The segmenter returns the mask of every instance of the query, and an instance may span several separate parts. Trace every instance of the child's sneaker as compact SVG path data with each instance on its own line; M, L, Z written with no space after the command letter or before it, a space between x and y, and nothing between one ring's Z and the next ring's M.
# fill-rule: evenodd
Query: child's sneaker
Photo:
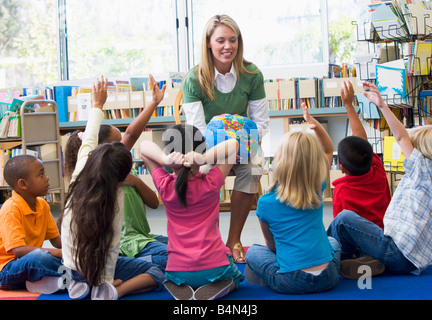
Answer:
M230 279L226 280L222 280L202 286L195 291L194 298L196 300L215 300L220 298L228 294L231 290L233 283L233 279Z
M103 283L102 285L96 286L93 287L91 293L91 299L94 300L118 300L118 293L116 288L112 284L108 283Z
M340 275L346 278L351 279L358 279L364 274L362 271L358 271L361 266L366 266L370 267L372 274L370 275L375 276L379 275L384 272L385 268L384 264L378 260L370 256L366 256L356 259L352 259L342 260L340 263Z
M174 282L170 281L165 281L164 286L168 291L175 299L176 300L192 300L194 295L194 290L189 286L185 284L181 284L180 286L176 285Z
M82 282L71 280L68 290L69 297L74 300L80 300L85 298L90 292L90 287L86 282Z
M30 292L45 294L52 294L60 290L59 281L62 278L58 277L48 276L44 276L39 280L34 282L26 281L26 289Z

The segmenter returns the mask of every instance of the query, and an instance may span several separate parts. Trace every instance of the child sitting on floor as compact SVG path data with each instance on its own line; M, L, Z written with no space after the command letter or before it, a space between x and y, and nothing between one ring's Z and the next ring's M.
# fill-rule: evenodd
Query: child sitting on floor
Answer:
M44 167L41 161L33 156L27 155L21 155L10 159L6 164L4 170L4 178L12 189L12 196L3 205L0 211L0 289L19 289L25 286L28 291L49 294L58 291L63 284L59 282L61 274L59 269L62 265L61 261L62 255L62 246L60 234L47 202L40 197L45 196L49 189L49 179L46 175ZM49 240L54 247L46 249L41 248L45 240Z
M333 220L328 229L328 235L334 237L340 242L342 250L341 257L341 269L346 277L356 279L363 275L358 269L364 265L369 265L372 275L378 275L384 271L378 263L370 264L362 258L352 259L353 254L356 254L359 249L362 254L375 258L386 266L385 271L399 273L411 273L419 274L432 263L432 199L430 190L432 183L432 126L423 126L408 132L383 100L377 87L371 83L367 83L371 91L362 93L380 109L405 157L404 165L405 173L398 185L384 216L384 230L356 213L348 210L343 211Z
M159 200L156 195L132 170L125 180L122 187L124 192L124 216L121 239L120 240L120 255L132 258L140 258L156 264L164 273L167 261L167 246L168 238L165 236L152 234L151 229L146 216L146 205L153 209L159 207ZM166 89L166 85L160 88L152 75L149 76L152 89L152 100L145 108L130 124L127 128L123 136L117 128L110 125L101 125L99 133L98 144L109 142L118 141L122 142L130 151L141 135L156 108L162 100ZM76 165L78 151L81 146L82 140L82 132L76 131L69 137L65 152L65 171L66 179L70 180Z
M69 288L69 296L73 299L82 299L90 293L93 300L115 300L127 294L150 291L161 286L164 279L162 272L153 264L137 259L118 256L120 237L123 219L123 192L121 185L130 172L132 165L132 157L129 149L119 142L105 143L97 146L99 127L104 117L102 109L107 97L107 82L102 77L102 82L93 87L94 93L94 103L78 155L75 172L73 172L65 207L62 218L61 227L63 242L63 257L64 265L71 270L72 278Z
M156 187L164 204L166 213L168 219L167 228L169 240L168 249L168 261L165 275L168 280L165 285L168 291L178 300L207 300L220 298L235 289L244 278L235 264L231 256L227 255L226 248L221 238L218 224L220 197L220 189L225 183L225 179L236 159L238 144L237 140L231 139L220 143L203 154L205 147L205 142L200 130L190 125L178 125L165 132L164 137L166 145L165 152L151 141L145 141L141 143L141 156L151 173ZM199 172L199 167L206 164L216 164L206 175ZM175 174L171 175L163 167L171 167Z
M270 192L259 198L256 214L259 219L266 246L254 244L247 250L245 273L246 281L253 284L268 286L279 293L296 294L319 292L332 289L338 282L339 258L335 253L339 246L335 240L327 237L323 221L323 192L325 188L325 182L333 156L333 144L325 129L313 118L309 114L306 106L303 102L304 118L315 133L316 137L306 132L290 132L283 137L278 147L273 164L274 185L270 188Z
M354 95L354 90L352 84L348 80L348 84L344 81L341 93L342 100L347 111L348 116L353 135L345 138L341 140L338 146L338 161L340 169L346 176L333 181L334 188L333 195L333 214L335 218L342 210L351 210L379 226L380 228L384 229L383 220L385 212L391 199L391 195L389 185L383 163L379 156L373 152L372 146L368 143L366 132L353 107Z

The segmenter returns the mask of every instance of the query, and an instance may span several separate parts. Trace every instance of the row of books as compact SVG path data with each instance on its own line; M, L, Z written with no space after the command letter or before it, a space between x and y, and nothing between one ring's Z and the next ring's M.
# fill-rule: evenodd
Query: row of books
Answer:
M107 119L121 119L134 118L142 112L148 103L152 101L152 91L129 91L127 92L109 92L108 97L103 109ZM80 93L76 96L71 96L67 98L68 104L68 121L72 122L79 121L84 121L88 120L89 113L93 101L93 97L92 93ZM170 88L166 90L164 99L161 102L156 110L154 111L153 116L173 116L175 100L180 90L177 88Z
M84 96L82 100L90 101L92 89L91 84L82 86L78 85L61 85L33 86L21 88L16 88L0 89L0 119L6 111L17 111L12 107L14 99L35 98L50 100L55 100L58 105L59 122L78 121L78 114L74 110L75 114L70 114L68 107L68 100L72 97L76 99L80 95ZM152 90L148 76L135 76L120 80L109 81L108 86L109 93L124 93L144 91L150 92ZM158 76L163 80L158 80L161 87L166 83L168 88L181 88L181 82L185 73L177 72L171 72Z
M296 78L287 80L279 79L272 81L266 81L264 85L268 102L269 110L277 110L300 109L303 102L310 108L325 108L342 107L341 94L341 90L345 81L350 81L353 85L354 89L356 93L363 91L363 83L354 77L342 77L340 78Z

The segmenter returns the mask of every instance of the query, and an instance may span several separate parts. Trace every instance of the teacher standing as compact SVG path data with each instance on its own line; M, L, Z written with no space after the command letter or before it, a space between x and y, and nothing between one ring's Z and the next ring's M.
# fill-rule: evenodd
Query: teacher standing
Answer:
M207 124L214 116L226 113L248 117L257 124L260 139L267 133L269 120L267 102L265 94L263 75L257 67L243 58L243 40L239 27L233 19L225 15L216 15L210 19L206 25L203 37L201 62L184 77L182 88L184 100L183 109L185 113L187 123L196 126L203 134ZM255 195L259 190L260 180L262 173L262 159L259 155L246 164L234 165L233 170L236 174L233 192L231 198L231 216L229 233L226 244L233 254L233 258L236 263L245 263L243 248L241 242L241 233L254 200Z

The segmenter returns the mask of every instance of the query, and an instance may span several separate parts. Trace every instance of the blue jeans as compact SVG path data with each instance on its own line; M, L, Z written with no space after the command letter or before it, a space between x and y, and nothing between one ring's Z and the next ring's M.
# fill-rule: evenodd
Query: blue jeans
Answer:
M237 289L239 288L239 284L244 280L244 276L243 276L234 262L231 255L227 255L228 260L230 264L229 265L198 271L167 271L165 274L166 279L173 282L178 285L185 284L190 285L194 290L204 285L218 281L223 280L233 279Z
M167 249L168 237L160 236L154 239L157 241L149 242L137 255L136 253L135 257L148 262L152 262L153 264L157 265L162 272L165 272L167 261L168 256L167 255Z
M134 258L123 257L119 256L117 260L115 269L114 280L120 279L124 282L133 278L141 274L146 274L150 275L157 284L159 289L162 288L163 283L165 279L164 273L155 265L149 262ZM79 282L84 282L86 281L84 277L76 271L72 270L72 279Z
M279 273L279 267L276 266L276 253L272 251L265 246L254 244L248 249L246 256L246 262L252 271L275 291L279 293L288 294L303 294L326 291L331 289L339 283L339 269L340 257L337 251L335 257L321 273L317 276L307 272L300 270L284 273ZM329 239L335 251L339 249L339 244L333 239Z
M402 273L408 273L416 269L414 265L404 256L390 236L384 234L383 230L375 224L364 218L352 211L344 210L336 216L330 225L327 231L328 236L335 238L341 245L341 260L350 259L354 256L359 257L363 255L368 255L374 257L384 264L387 272Z
M34 282L39 280L45 276L50 276L59 277L63 274L59 272L59 269L62 264L61 259L53 256L46 250L36 249L21 258L12 260L4 267L0 273L0 287L4 289L20 289L25 288L25 282L27 281Z

